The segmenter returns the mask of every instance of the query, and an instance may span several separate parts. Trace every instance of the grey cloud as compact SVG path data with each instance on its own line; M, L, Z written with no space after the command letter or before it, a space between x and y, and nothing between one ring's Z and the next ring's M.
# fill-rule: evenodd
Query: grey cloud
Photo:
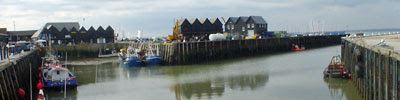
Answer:
M396 0L53 0L41 0L37 1L21 0L0 0L0 12L7 12L8 14L0 15L0 20L16 17L24 19L38 19L34 23L39 24L36 26L25 27L25 29L35 28L48 21L79 21L85 25L113 25L114 28L119 27L126 32L134 33L139 29L143 29L144 32L155 33L163 35L171 33L171 28L173 24L173 20L179 18L208 17L220 17L224 16L226 20L229 16L239 16L258 15L262 16L269 22L271 30L283 30L285 26L297 26L298 30L309 31L308 25L311 20L324 20L328 26L339 26L343 28L347 25L354 28L384 28L399 27L400 23L398 18L400 15L400 8L395 5L400 3ZM30 10L30 13L16 13L8 12L8 10L22 12ZM335 30L333 27L326 30ZM84 23L82 18L87 18ZM358 27L360 24L366 26ZM13 8L8 6L17 6Z

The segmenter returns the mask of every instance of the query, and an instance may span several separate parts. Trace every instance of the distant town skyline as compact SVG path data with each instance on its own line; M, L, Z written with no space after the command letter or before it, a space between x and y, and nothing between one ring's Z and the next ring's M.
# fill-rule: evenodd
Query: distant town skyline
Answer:
M268 29L272 31L280 30L300 32L346 30L367 29L400 28L400 8L398 5L400 1L396 0L86 0L82 1L78 0L0 0L0 27L5 27L9 30L14 30L14 20L16 30L27 30L38 29L48 22L79 22L83 27L96 26L101 26L105 27L109 25L113 27L117 33L131 33L125 36L135 37L139 29L142 30L142 37L160 36L159 37L171 34L174 20L182 18L219 18L224 17L226 21L229 17L238 16L248 16L252 15L261 16L268 22Z

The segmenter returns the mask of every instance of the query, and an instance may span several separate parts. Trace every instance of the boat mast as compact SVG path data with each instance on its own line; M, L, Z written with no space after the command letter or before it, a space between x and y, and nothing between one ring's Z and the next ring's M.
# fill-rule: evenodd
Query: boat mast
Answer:
M67 88L67 84L66 86L67 82L66 83L67 80L67 76L68 72L67 71L63 71L66 72L64 78L65 76L65 80L64 83L65 81L64 86L65 84L64 89L64 98L66 98ZM66 55L65 62L65 67L67 70L67 51L66 53L65 57Z

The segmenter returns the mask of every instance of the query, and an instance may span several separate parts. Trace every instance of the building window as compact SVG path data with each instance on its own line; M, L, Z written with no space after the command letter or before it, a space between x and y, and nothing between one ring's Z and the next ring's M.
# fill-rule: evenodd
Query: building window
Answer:
M247 24L247 28L250 28L250 24Z
M231 29L233 30L234 29L234 25L231 25Z
M251 24L251 28L254 28L254 24Z
M227 29L230 30L230 25L227 25Z
M242 29L243 33L245 31L245 27L243 25Z

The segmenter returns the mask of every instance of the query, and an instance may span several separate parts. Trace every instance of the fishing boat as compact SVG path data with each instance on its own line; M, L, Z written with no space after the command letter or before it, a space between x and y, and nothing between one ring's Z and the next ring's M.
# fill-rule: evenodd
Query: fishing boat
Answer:
M346 68L342 62L340 58L340 56L333 56L327 68L326 67L324 71L323 74L324 72L324 77L342 78L347 78L345 79L351 78L351 74Z
M158 45L153 45L149 44L147 50L145 51L147 51L145 59L145 65L148 66L154 66L161 65L162 61L162 57L159 54L159 50ZM153 48L154 47L156 48Z
M141 50L140 52L139 49L136 49L132 47L134 46L129 46L127 50L126 51L126 57L124 63L125 66L128 67L135 67L142 66L143 64L143 60L142 60L144 57L145 56L141 54L143 54Z
M42 69L42 76L43 88L47 90L60 90L66 86L68 89L72 89L76 88L78 84L76 78L67 68L63 67L59 60L57 60L57 57L50 55L51 56L43 57L43 58L45 62L44 63Z
M291 50L294 51L304 51L305 49L305 47L301 47L301 48L297 45L292 44L292 46Z

